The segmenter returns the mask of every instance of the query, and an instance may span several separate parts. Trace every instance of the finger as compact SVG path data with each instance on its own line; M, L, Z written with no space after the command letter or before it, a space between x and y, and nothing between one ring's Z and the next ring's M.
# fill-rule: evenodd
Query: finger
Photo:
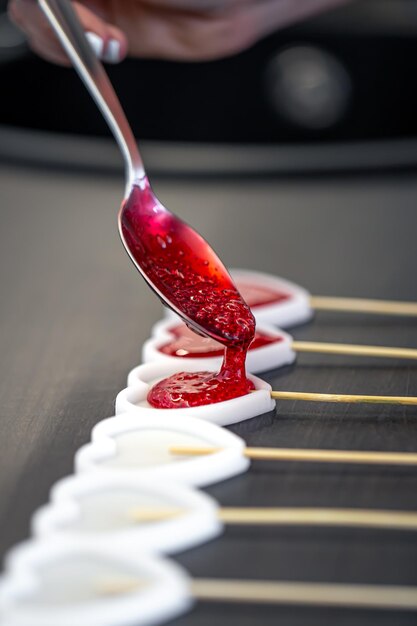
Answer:
M122 30L116 26L106 21L90 9L79 2L74 2L74 8L76 11L85 31L93 34L103 42L100 57L105 61L113 63L119 62L126 57L128 48L127 40L126 36ZM96 43L97 51L100 45Z
M69 60L39 7L36 2L25 0L12 0L9 4L8 9L9 15L12 21L26 34L29 46L33 51L44 59L60 65L69 65Z
M43 39L39 40L35 38L29 38L28 41L30 48L40 57L45 60L61 66L69 66L70 64L68 57L62 48L52 40L51 42L47 42Z
M43 36L52 35L52 31L49 26L40 9L36 2L27 0L10 0L8 7L8 13L11 21L29 37L43 34Z
M50 60L57 59L60 64L69 64L62 57L67 55L63 50L53 30L37 4L32 0L13 0L9 6L9 14L14 23L28 35L30 46L41 56ZM117 27L110 24L79 2L74 2L73 6L85 31L92 34L89 37L95 51L103 60L115 63L120 61L127 55L127 39L123 32Z

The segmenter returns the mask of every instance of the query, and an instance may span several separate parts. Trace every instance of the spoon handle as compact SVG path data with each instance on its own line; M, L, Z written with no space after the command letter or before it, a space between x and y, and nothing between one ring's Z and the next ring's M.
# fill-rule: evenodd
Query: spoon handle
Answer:
M78 73L107 122L123 154L126 171L127 195L134 181L145 178L144 166L133 134L117 96L102 64L96 56L91 48L76 14L69 0L38 0L39 5L68 55Z

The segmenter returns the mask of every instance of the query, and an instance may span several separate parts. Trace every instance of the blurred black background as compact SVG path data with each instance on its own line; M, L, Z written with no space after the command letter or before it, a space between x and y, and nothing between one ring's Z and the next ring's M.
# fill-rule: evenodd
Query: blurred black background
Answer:
M137 136L146 139L198 142L288 143L380 139L417 136L417 91L415 84L417 65L417 0L362 0L293 28L275 34L244 53L225 60L207 63L180 63L144 60L129 60L117 67L108 66L108 70ZM0 124L68 133L100 136L109 134L105 124L73 70L58 68L40 60L29 52L20 34L12 28L6 17L6 4L4 0L0 4Z

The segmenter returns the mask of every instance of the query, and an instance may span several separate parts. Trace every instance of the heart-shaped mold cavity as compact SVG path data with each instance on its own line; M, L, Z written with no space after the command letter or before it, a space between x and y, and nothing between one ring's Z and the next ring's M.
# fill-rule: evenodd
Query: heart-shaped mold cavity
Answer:
M223 359L224 347L211 339L197 335L183 323L172 320L164 320L155 325L150 339L145 342L142 352L142 359L144 363L155 362L167 362L176 363L179 371L185 366L190 363L198 367L202 371L207 370L211 371L220 369ZM271 326L258 326L256 332L254 341L251 345L247 354L246 367L249 372L254 373L271 370L292 363L295 359L295 354L291 348L292 338L287 334ZM137 368L135 368L128 377L128 386L137 383Z
M127 414L122 415L104 420L96 425L92 433L92 443L85 445L76 453L75 460L76 470L80 472L100 472L110 475L115 474L134 477L144 480L166 480L196 486L204 486L221 481L246 471L249 466L249 460L244 457L245 441L226 430L206 421L181 415L174 416L137 417L137 413ZM181 456L171 453L170 448L188 446L218 448L217 453L201 456Z
M90 473L66 478L55 485L51 492L51 503L43 507L34 514L31 525L34 535L43 538L58 538L82 545L112 548L119 553L125 552L139 555L144 552L169 553L179 552L211 540L222 532L222 525L218 518L218 508L216 502L206 494L177 483L139 480L136 476L121 474L111 476L99 473ZM173 510L182 513L158 521L145 518L148 509Z
M173 375L179 371L194 372L200 371L200 364L190 361L186 363L179 369L175 361L148 363L135 368L134 373L129 374L129 380L136 379L136 383L121 391L116 398L116 414L127 412L136 413L139 417L163 416L170 415L173 420L178 415L185 415L207 420L223 426L240 422L271 411L275 408L275 402L271 397L271 388L269 384L257 377L248 373L248 379L253 382L255 390L243 396L220 402L195 407L174 409L157 409L151 406L146 399L152 386L161 380Z
M168 620L186 611L191 604L187 575L178 567L171 563L152 556L139 556L128 553L118 554L113 550L98 549L93 546L81 547L71 542L56 539L47 541L29 541L13 549L7 556L5 562L5 572L2 577L0 594L5 626L73 626L77 625L100 626L143 626Z

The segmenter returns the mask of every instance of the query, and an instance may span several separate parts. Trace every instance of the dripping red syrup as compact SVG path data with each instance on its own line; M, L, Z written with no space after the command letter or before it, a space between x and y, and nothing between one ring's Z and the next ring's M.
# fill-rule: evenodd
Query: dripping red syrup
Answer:
M202 333L221 341L225 348L223 362L219 372L199 372L193 373L181 372L159 382L150 389L147 399L152 407L165 409L193 407L220 402L245 395L255 388L246 375L245 364L247 351L255 335L255 321L250 309L240 294L227 271L206 241L190 227L165 209L156 199L148 183L142 188L134 186L120 213L120 227L126 244L132 257L144 270L158 292L165 294L177 310L181 311L201 329Z
M193 358L218 357L222 355L223 349L219 343L210 338L199 336L191 330L184 324L178 324L167 330L172 335L174 339L159 347L158 351L169 356ZM254 339L249 347L249 351L251 351L269 345L282 342L282 336L273 336L256 330Z
M242 281L237 280L236 283L239 290L245 300L252 310L253 309L261 306L288 301L292 297L290 293L267 287L262 287L246 282L247 279L242 279Z

